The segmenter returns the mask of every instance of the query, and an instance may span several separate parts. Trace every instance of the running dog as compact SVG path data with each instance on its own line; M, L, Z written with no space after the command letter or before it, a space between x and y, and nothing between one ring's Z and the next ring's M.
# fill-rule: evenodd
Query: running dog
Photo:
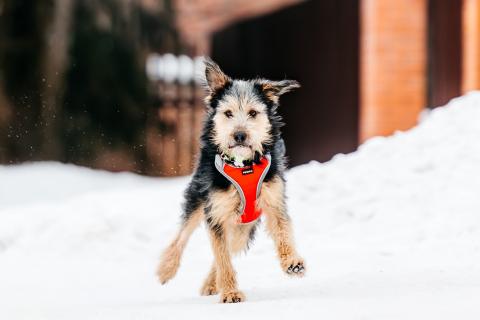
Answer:
M231 256L247 249L254 238L260 214L265 217L267 231L274 241L282 270L289 275L302 277L305 272L304 260L299 256L295 248L290 218L287 213L285 198L285 148L281 135L282 120L277 111L280 96L300 86L298 82L291 80L273 81L262 79L248 80L233 80L222 72L219 66L210 59L205 59L205 75L208 94L206 98L207 113L201 137L201 149L197 167L192 179L185 192L185 200L180 230L173 241L164 251L157 273L159 280L163 284L174 277L178 269L183 251L191 234L202 221L206 222L214 255L214 262L201 290L201 295L211 295L220 294L222 303L237 303L245 300L244 294L238 289L235 272L232 265Z

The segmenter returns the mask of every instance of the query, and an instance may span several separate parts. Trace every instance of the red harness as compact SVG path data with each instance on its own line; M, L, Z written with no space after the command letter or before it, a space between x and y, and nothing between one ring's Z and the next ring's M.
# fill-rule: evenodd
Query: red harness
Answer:
M261 158L259 164L255 163L250 166L240 167L236 167L228 164L223 161L220 155L216 155L215 161L215 165L218 171L234 185L240 196L241 200L241 206L240 211L242 214L239 218L239 222L244 224L252 222L258 219L262 213L261 209L257 208L256 202L260 194L262 183L270 167L271 161L271 156L268 154Z

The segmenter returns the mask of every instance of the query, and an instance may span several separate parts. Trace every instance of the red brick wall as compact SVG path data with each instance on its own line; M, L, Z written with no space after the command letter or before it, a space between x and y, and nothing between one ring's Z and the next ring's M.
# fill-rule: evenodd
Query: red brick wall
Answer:
M388 135L397 130L405 130L416 124L419 113L425 107L426 103L427 5L427 0L362 0L361 6L360 93L361 97L360 126L360 141L376 135Z
M462 20L463 18L463 51L462 82L462 91L466 92L471 90L480 89L480 0L464 0L463 13Z

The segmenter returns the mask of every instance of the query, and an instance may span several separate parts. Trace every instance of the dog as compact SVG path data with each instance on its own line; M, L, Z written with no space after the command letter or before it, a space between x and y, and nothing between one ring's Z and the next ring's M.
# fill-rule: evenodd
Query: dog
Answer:
M231 256L248 249L254 238L260 219L247 223L241 223L238 218L242 213L242 198L240 192L218 167L220 158L232 167L252 168L242 172L250 173L258 163L268 163L269 167L265 173L254 206L265 218L267 231L274 241L281 267L288 275L302 277L305 272L305 263L296 250L293 237L290 217L288 216L285 198L285 146L281 136L282 118L277 112L280 96L300 86L298 82L293 80L272 81L264 79L247 80L234 80L225 74L216 63L207 58L205 62L205 75L207 94L205 101L207 109L201 140L201 149L195 173L185 192L185 199L180 229L173 241L164 251L157 272L160 282L164 284L175 276L178 269L183 251L191 234L202 221L206 222L214 255L214 262L201 290L201 295L211 295L220 294L222 303L237 303L245 300L244 294L238 289L236 275L231 262Z

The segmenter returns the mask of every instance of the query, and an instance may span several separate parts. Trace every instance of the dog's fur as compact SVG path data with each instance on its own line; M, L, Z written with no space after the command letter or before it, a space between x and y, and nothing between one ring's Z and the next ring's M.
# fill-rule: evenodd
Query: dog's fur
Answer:
M216 170L214 163L215 155L222 153L231 157L255 161L259 156L267 153L271 155L271 166L265 178L257 204L261 208L266 219L266 227L275 242L282 269L289 275L303 276L305 270L304 263L295 250L290 219L286 211L284 184L285 152L283 141L280 136L281 118L277 113L278 101L281 95L300 86L297 82L292 80L272 81L261 79L247 81L229 79L213 61L207 59L205 72L208 95L206 99L207 114L201 138L202 145L198 166L185 193L185 203L181 227L175 239L164 251L157 273L162 284L173 278L178 269L182 253L191 234L202 220L206 221L210 236L215 260L201 290L202 295L221 294L221 302L228 303L244 301L245 297L238 289L235 273L231 261L231 255L247 249L254 236L259 221L244 225L236 223L239 214L240 198L236 190L227 179ZM244 133L244 141L236 141L234 135L239 132Z

